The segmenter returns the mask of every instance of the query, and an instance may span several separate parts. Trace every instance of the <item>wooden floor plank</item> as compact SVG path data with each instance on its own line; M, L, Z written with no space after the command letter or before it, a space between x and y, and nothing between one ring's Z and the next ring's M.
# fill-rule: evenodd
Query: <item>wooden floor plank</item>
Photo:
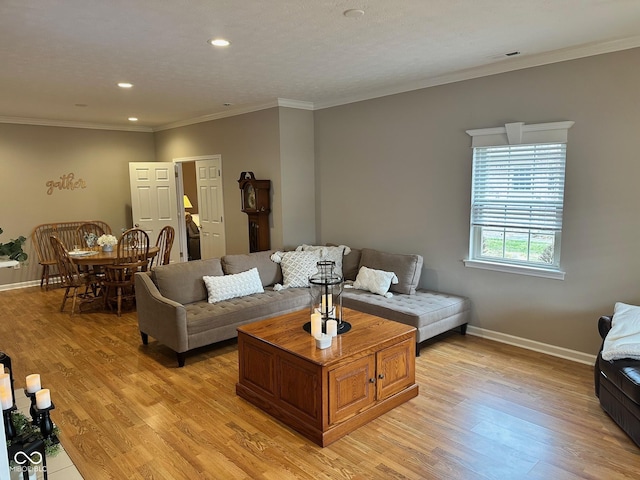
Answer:
M237 347L233 340L189 354L185 368L176 368L175 354L151 338L148 346L141 346L135 312L125 312L120 318L111 312L59 313L62 291L31 288L0 292L0 349L12 357L17 389L23 388L25 375L40 372L44 388L50 388L55 406L51 416L60 428L63 445L85 479L341 479L561 479L635 479L640 468L640 450L601 409L594 394L591 367L483 339L450 333L424 347L416 362L416 380L420 387L419 396L322 449L235 395L237 376Z

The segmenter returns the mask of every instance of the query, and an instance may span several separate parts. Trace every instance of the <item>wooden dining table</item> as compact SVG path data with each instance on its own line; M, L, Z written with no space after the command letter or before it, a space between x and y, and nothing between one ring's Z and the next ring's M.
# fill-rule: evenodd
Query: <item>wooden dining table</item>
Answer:
M73 251L69 251L69 255L78 266L104 266L114 264L117 257L117 253L115 249L110 252L103 252L102 250L94 251L81 250L77 252ZM153 246L149 248L147 259L151 260L159 253L159 247Z

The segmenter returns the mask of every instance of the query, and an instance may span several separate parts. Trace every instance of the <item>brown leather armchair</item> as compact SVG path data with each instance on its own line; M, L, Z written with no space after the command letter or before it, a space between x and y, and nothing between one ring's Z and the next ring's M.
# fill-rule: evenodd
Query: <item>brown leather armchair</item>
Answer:
M602 358L602 345L595 363L594 374L595 392L599 399L602 408L629 436L636 444L640 447L640 360L626 359L607 361ZM598 325L599 332L603 340L611 329L613 316L601 316Z

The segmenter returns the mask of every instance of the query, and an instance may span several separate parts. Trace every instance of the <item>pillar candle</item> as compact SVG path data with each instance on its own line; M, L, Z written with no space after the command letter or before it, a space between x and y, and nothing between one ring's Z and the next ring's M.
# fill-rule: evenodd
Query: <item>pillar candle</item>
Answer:
M322 295L322 311L323 313L328 312L330 312L332 308L332 294Z
M0 373L0 387L4 387L7 391L11 392L11 386L10 375L5 373Z
M26 377L26 388L28 393L34 393L41 389L41 385L40 376L39 374L31 374Z
M0 387L0 402L2 410L7 410L12 407L13 403L11 391L1 386Z
M322 332L322 324L321 315L318 313L314 313L312 314L311 315L311 335L314 337L318 337Z
M36 407L41 410L51 407L50 389L42 389L37 391L35 395L36 401Z
M335 320L328 320L327 323L327 335L331 336L332 337L336 337L337 335L337 321Z

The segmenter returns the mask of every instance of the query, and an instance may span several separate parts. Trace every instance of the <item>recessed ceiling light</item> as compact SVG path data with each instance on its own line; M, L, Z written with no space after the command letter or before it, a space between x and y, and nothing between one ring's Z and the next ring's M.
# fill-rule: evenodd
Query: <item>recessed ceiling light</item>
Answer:
M132 122L134 122L138 121L138 118L136 117L129 117L128 120Z
M365 11L361 9L349 9L342 12L345 17L355 18L363 16L365 13Z
M221 47L225 47L230 45L230 41L220 38L209 39L209 43L214 46Z
M128 89L133 87L133 84L131 83L125 82L121 82L117 84L120 88L123 88Z
M78 107L86 107L89 105L81 103L76 103L75 106Z
M226 102L222 104L224 105L222 106L228 107L233 105L232 103Z

